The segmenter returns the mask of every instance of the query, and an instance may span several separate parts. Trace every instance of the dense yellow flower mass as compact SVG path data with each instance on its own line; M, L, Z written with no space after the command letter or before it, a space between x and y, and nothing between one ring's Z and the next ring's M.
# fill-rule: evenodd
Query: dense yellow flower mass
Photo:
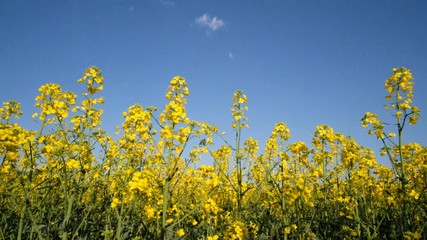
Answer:
M32 117L40 123L38 131L30 131L20 126L18 120L23 114L19 103L12 101L4 102L0 110L0 213L0 239L206 239L210 240L231 239L427 239L427 148L417 143L403 143L403 132L409 124L416 124L421 111L413 104L413 76L407 68L395 68L385 84L387 108L395 124L385 124L377 113L367 112L361 120L362 125L383 144L381 154L388 157L391 166L380 165L376 160L374 151L364 147L351 138L326 125L315 127L311 143L292 141L290 130L284 122L276 123L264 145L251 137L244 139L242 133L248 126L248 97L241 91L236 91L231 100L232 140L225 133L218 134L220 127L191 119L187 114L186 105L189 92L185 78L177 76L171 80L165 96L168 101L162 110L152 106L132 105L122 114L123 122L117 129L117 136L109 136L102 127L102 110L99 106L104 103L104 98L98 95L103 91L104 81L101 70L95 67L86 69L78 82L85 85L81 102L76 94L62 89L60 85L52 83L41 86L35 100L38 111Z

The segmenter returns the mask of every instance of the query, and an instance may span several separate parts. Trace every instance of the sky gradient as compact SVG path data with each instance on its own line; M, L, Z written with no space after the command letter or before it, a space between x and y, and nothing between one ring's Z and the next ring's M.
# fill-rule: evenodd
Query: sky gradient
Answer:
M384 82L390 76L393 67L408 67L415 78L414 103L422 110L418 125L408 127L403 139L427 145L427 98L427 1L362 1L212 0L28 0L0 0L0 101L15 100L22 104L24 115L19 123L32 129L36 126L31 118L35 98L41 85L48 83L58 83L65 89L80 94L84 86L77 83L86 68L95 65L101 69L105 78L104 95L104 127L111 135L122 120L121 113L135 103L163 107L166 102L164 95L171 78L176 75L183 76L188 81L190 93L187 109L189 118L218 125L221 132L225 130L228 139L232 140L231 121L231 99L234 91L240 89L248 96L248 123L250 128L244 131L244 137L251 136L258 140L262 148L276 122L285 122L291 130L290 142L305 141L309 143L316 126L322 124L331 125L336 131L352 136L362 145L378 150L382 145L360 125L360 120L366 111L377 112L385 123L392 119L383 107L385 100Z

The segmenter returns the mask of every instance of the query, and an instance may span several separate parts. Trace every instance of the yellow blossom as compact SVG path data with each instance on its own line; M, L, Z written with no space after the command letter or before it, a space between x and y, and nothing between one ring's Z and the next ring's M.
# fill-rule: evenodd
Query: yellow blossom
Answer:
M185 235L185 233L184 229L180 228L182 229L180 229L176 232L176 236L179 237L181 237Z
M118 204L120 204L120 200L118 198L114 197L111 204L111 208L113 208L113 209L117 207Z

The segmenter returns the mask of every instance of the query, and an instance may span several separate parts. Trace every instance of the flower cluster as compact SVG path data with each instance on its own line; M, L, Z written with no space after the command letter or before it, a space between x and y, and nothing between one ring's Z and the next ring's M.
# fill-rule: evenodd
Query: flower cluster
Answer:
M173 77L166 93L167 103L161 111L152 106L132 105L122 114L123 120L115 136L108 135L102 126L102 111L99 107L105 100L97 95L103 90L103 74L97 67L89 67L78 81L86 85L82 101L78 101L77 95L53 83L42 86L36 100L38 112L32 115L41 124L38 131L27 130L17 123L22 113L19 103L12 101L4 102L0 110L0 191L0 238L15 239L209 239L425 239L427 235L427 180L427 147L416 143L406 143L402 140L405 123L416 124L420 111L413 104L413 80L409 69L397 68L386 82L388 107L396 124L384 124L375 113L367 112L362 119L362 126L369 128L368 133L377 137L384 145L381 153L390 159L391 167L379 164L373 150L364 147L351 138L326 125L315 127L311 143L299 141L291 142L290 130L285 122L276 123L264 145L251 137L245 138L242 132L247 126L247 98L241 90L234 93L231 110L234 142L227 139L227 134L218 134L219 127L190 119L185 107L189 93L186 81L181 77ZM388 126L396 126L394 131L386 132Z

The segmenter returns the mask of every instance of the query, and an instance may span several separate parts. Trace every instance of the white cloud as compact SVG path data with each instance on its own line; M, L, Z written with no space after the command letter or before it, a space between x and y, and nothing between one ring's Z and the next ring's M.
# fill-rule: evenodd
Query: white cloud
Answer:
M223 20L219 18L216 17L216 16L212 18L206 13L205 14L197 18L196 17L195 23L201 27L205 27L209 29L207 30L215 31L225 26L225 24Z
M128 11L133 11L134 9L134 7L130 7L129 6Z
M174 5L175 7L175 3L169 0L159 0L159 2L167 6L173 7Z
M234 56L232 52L229 52L228 54L230 59L234 59Z

